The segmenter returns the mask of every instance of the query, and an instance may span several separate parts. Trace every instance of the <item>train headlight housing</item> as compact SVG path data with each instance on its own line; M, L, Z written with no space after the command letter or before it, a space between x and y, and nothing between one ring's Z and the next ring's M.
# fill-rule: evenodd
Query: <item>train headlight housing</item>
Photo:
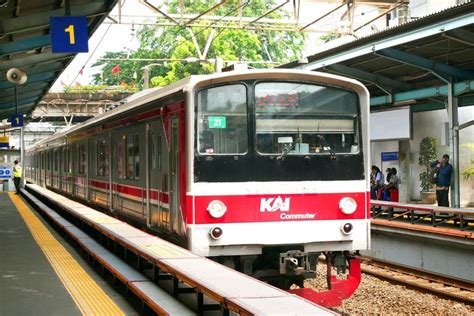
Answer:
M341 199L339 203L339 208L341 212L347 215L353 214L356 210L357 209L357 205L356 201L352 198L348 197L345 197Z
M348 235L352 232L353 228L353 225L350 223L346 223L341 226L341 230L343 234Z
M215 218L219 218L223 216L226 213L227 209L226 205L221 201L219 200L214 200L210 202L207 208L207 210L212 217Z
M213 227L210 231L209 233L211 237L215 240L217 240L221 238L223 233L223 230L219 227Z

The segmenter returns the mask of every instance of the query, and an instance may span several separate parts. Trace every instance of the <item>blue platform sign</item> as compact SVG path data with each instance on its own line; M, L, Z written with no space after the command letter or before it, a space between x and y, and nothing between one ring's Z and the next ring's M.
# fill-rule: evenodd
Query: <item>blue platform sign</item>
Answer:
M0 179L10 179L12 177L12 173L10 168L6 167L0 167Z
M83 16L63 16L59 17L50 17L52 53L84 52L88 52L88 35L87 18Z
M381 155L381 160L384 161L397 161L399 158L399 152L382 152Z
M11 127L22 127L24 124L23 118L23 114L15 114L17 115L12 115L10 118Z

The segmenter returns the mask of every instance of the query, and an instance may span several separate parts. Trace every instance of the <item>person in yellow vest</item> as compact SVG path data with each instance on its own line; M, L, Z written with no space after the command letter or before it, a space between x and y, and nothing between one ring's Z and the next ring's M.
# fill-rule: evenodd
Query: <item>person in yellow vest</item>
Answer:
M16 191L15 195L16 194L19 194L20 190L20 183L22 175L22 171L21 167L18 163L18 159L14 161L13 174L13 179Z

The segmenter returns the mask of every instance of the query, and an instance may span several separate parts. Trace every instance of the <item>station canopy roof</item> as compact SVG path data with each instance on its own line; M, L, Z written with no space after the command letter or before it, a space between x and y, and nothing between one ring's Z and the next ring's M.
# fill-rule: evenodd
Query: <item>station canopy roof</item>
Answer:
M0 0L0 120L7 118L14 114L16 105L18 105L18 114L28 114L48 91L54 82L65 69L74 57L76 53L52 53L50 34L50 16L65 16L68 8L71 16L87 16L89 38L116 4L117 0L67 0L63 1L53 0ZM27 80L25 84L17 86L18 104L15 100L15 85L7 80L6 73L10 68L17 68L23 70L27 75Z
M301 60L292 62L280 67L287 68L297 68L338 74L356 79L366 85L371 95L371 110L410 105L413 112L427 111L445 108L448 92L448 83L452 83L453 95L458 97L458 106L474 105L474 2L470 1L465 3L425 17L421 18L316 54Z

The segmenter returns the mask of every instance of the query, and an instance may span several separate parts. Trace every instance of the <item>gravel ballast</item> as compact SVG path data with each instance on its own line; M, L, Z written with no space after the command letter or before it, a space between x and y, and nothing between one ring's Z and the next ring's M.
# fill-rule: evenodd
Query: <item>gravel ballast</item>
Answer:
M344 301L342 306L332 309L342 314L357 315L460 315L474 315L474 306L468 305L411 289L401 285L391 283L366 274L362 274L362 280L360 286L352 297ZM315 279L309 279L305 281L305 287L312 288L319 291L326 289L325 270L325 266L321 271L318 264L319 277Z

